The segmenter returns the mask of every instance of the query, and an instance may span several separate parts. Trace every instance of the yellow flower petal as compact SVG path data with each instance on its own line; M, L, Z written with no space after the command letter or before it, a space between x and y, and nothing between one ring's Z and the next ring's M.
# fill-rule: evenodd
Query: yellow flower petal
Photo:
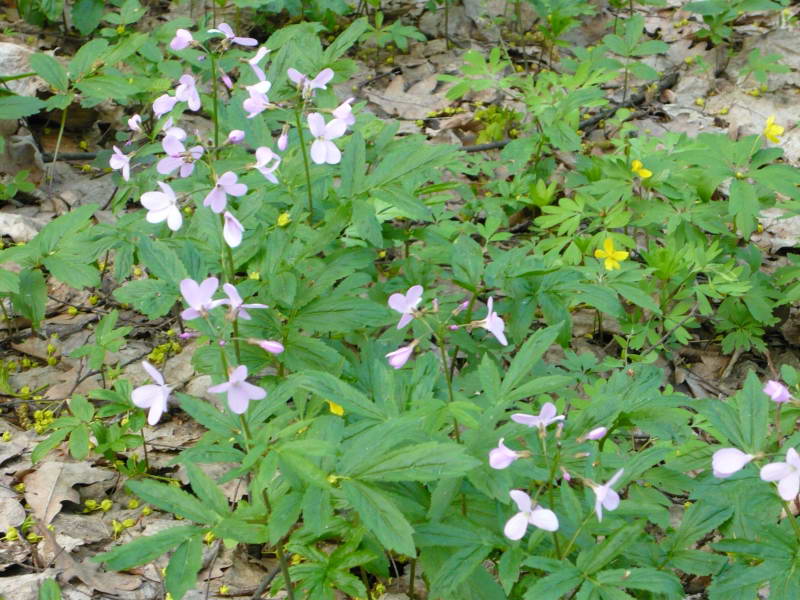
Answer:
M605 269L611 271L611 270L620 269L620 263L613 258L609 257L605 259L604 264Z
M340 405L332 401L328 400L329 408L330 412L335 415L340 416L344 416L344 408Z
M605 252L609 256L613 254L615 250L613 240L610 238L606 238L603 243L603 248Z
M643 163L639 160L633 160L631 166L631 171L635 173L639 173L637 172L643 167Z
M646 179L652 176L652 172L650 170L643 168L642 168L637 171L637 173L641 179Z
M596 249L594 253L594 257L600 259L602 259L606 257L606 252L600 249Z
M767 120L763 132L765 138L774 143L779 143L780 141L779 137L783 134L785 130L783 126L777 125L775 123L775 116L771 115Z

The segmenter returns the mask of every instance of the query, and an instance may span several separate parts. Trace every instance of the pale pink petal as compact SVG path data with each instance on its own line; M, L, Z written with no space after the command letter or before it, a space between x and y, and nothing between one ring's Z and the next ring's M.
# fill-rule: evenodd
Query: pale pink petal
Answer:
M313 142L311 147L310 154L312 161L316 164L325 164L327 154L326 143L322 140L317 139Z
M774 481L778 481L789 475L794 471L791 466L784 462L776 462L774 463L770 463L764 466L760 470L760 478L764 481L770 482Z
M140 408L148 408L162 396L160 385L148 384L135 388L132 393L132 400L135 405Z
M160 385L164 385L164 380L162 375L152 364L145 360L142 363L142 367L155 382Z
M524 513L527 513L531 511L532 503L531 499L529 495L523 491L519 490L510 490L509 494L512 499L516 504L519 510Z
M778 485L778 491L781 498L787 502L795 499L800 491L800 473L794 472L793 473L781 479Z
M272 340L264 340L258 343L259 346L266 351L273 354L278 354L282 353L285 349L282 343Z
M310 132L315 138L324 137L325 133L325 124L324 117L319 113L315 113L308 114L307 120Z
M324 137L328 140L332 140L340 137L346 133L347 126L345 122L341 120L337 119L332 119L325 127Z
M715 475L720 478L725 478L737 472L753 459L754 457L735 448L724 448L715 452L712 457L712 467Z
M528 519L524 513L520 512L511 517L507 522L504 528L504 535L511 540L519 540L525 535L528 525Z
M558 530L559 526L559 522L555 513L551 510L540 507L537 506L531 513L529 517L529 522L535 526L546 531L553 532Z

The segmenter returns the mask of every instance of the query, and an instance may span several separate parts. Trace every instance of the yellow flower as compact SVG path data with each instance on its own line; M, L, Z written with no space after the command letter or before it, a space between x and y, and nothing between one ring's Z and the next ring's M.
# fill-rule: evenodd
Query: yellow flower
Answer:
M328 400L329 408L331 413L338 416L344 416L344 408L340 405L332 401Z
M775 124L775 116L771 115L767 120L763 131L763 135L770 141L774 143L780 143L779 136L783 135L785 130L783 126Z
M613 240L609 238L606 238L603 244L603 250L599 249L595 250L594 256L599 259L604 259L604 265L605 269L611 271L611 270L620 269L620 262L626 259L630 254L626 251L615 250Z
M643 163L639 160L633 160L631 166L631 171L637 175L642 179L646 179L652 176L652 171L649 170L643 167Z
M291 218L290 213L286 212L282 212L278 217L277 222L277 227L285 227L291 223Z

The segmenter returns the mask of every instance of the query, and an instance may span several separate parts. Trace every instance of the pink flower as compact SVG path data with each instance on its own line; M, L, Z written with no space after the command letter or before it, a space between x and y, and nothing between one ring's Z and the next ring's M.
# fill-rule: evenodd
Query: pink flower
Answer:
M750 462L755 457L735 448L724 448L715 452L712 457L712 467L714 476L718 478L727 478L740 470Z
M179 100L178 98L171 96L167 94L163 94L156 99L153 103L153 107L154 115L158 118L172 110Z
M244 46L256 46L259 42L253 38L237 37L230 26L225 23L221 23L217 28L207 30L210 33L219 33L225 36L227 43L233 43Z
M187 48L193 41L192 33L185 29L177 29L174 36L169 45L172 50L177 51Z
M556 415L557 410L554 404L549 401L543 404L539 415L514 414L510 417L514 422L532 427L537 427L543 431L549 425L555 422L565 420L565 415Z
M225 211L223 215L224 219L223 233L223 237L228 246L232 248L238 247L241 243L244 229L240 222L236 219L234 215L228 211Z
M173 231L179 230L182 224L182 217L175 193L169 185L158 180L157 183L161 188L163 192L148 192L141 195L140 202L148 211L146 216L146 220L151 223L159 223L165 220L169 228Z
M602 521L602 508L610 511L614 510L618 507L620 500L618 493L611 488L617 482L624 472L624 469L619 469L606 484L592 486L595 496L595 511L598 517L598 521Z
M406 294L396 293L392 294L388 300L389 307L402 315L397 325L397 329L402 329L411 322L421 300L424 289L421 285L414 285L407 290Z
M323 116L319 113L310 113L307 118L309 128L315 139L312 144L310 154L313 161L317 164L338 164L341 159L341 153L332 140L341 137L346 131L346 126L344 122L335 118L326 125Z
M191 175L194 169L194 163L201 158L204 152L204 148L199 145L192 147L186 152L182 142L174 138L167 136L164 141L163 145L166 149L168 141L172 142L169 145L173 151L178 150L178 151L163 158L157 163L157 172L163 175L171 174L175 169L179 169L179 177L185 178Z
M281 133L279 136L277 143L278 150L285 151L288 145L288 132L289 128L288 124L284 124L282 128Z
M203 202L203 206L210 206L213 212L220 213L224 210L227 202L227 195L238 197L243 196L247 191L247 187L245 184L237 183L237 175L231 171L227 171L218 178L214 187L205 198Z
M487 314L486 318L474 324L487 330L504 346L508 345L504 332L505 325L503 320L499 317L497 313L493 311L493 297L489 297L487 304Z
M260 81L259 83L245 87L250 97L243 101L243 109L248 112L247 119L253 118L271 106L266 93L271 89L271 83L268 81Z
M232 90L233 88L233 82L230 76L224 72L220 75L220 79L225 86L228 90Z
M543 530L553 532L558 530L559 524L558 519L554 512L540 506L533 507L531 498L528 494L520 490L511 490L509 494L516 504L519 512L509 519L504 528L504 535L511 540L519 540L525 535L528 525L530 524Z
M245 309L255 309L253 308L264 309L269 308L268 305L255 303L249 304L244 304L242 299L237 290L232 284L227 283L223 285L223 289L227 295L231 313L234 318L241 318L247 320L251 320L251 317Z
M175 90L175 97L180 101L187 101L190 110L197 111L201 108L201 102L198 90L197 91L195 79L192 75L184 74L179 79L179 84Z
M282 343L272 340L261 340L256 344L267 352L274 354L278 354L282 353L285 349Z
M763 389L763 392L769 396L773 401L779 404L788 402L791 400L791 396L787 387L778 381L768 380Z
M282 159L268 147L258 147L255 152L256 162L253 167L260 171L264 177L272 183L277 184L278 180L273 173L278 167Z
M492 468L499 470L505 469L521 456L521 454L508 448L504 443L504 438L500 438L497 448L492 449L489 454L489 463Z
M185 148L182 142L187 136L186 132L181 128L165 124L165 136L162 142L162 149L169 155L176 155L184 151Z
M266 77L264 72L258 64L270 51L266 46L261 46L253 57L247 61L254 73L256 77L259 81L265 81Z
M135 114L130 118L128 119L127 123L129 127L132 131L139 132L141 131L142 118L139 114Z
M781 498L787 502L795 499L800 491L800 456L794 448L788 448L786 456L786 462L777 462L768 464L761 468L760 473L760 478L764 481L778 481L778 491Z
M248 371L246 365L240 365L233 370L230 374L227 382L210 387L208 391L214 393L223 393L227 392L228 405L231 411L236 414L242 414L246 412L250 400L256 400L266 398L266 391L259 387L251 384L246 381Z
M585 440L589 440L596 441L601 439L605 436L608 431L606 427L601 426L591 430L579 439Z
M171 386L165 384L163 377L159 371L151 364L146 360L142 362L143 368L156 383L138 387L132 391L132 400L135 405L140 408L149 408L148 417L148 422L151 426L156 424L160 419L163 413L167 410L168 400L171 390Z
M352 97L346 100L331 112L334 117L344 122L346 126L350 127L354 124L356 120L352 112L351 104L355 99Z
M400 348L385 355L390 365L391 366L396 369L403 367L412 355L416 342Z
M232 130L228 135L226 143L234 144L238 144L242 142L245 138L245 132L242 130Z
M182 311L181 316L184 320L191 320L200 317L206 316L208 312L220 305L228 304L229 300L225 299L213 300L213 296L217 289L219 280L215 277L209 277L199 284L195 281L191 279L185 279L180 282L180 291L189 308Z
M114 153L112 155L109 160L110 167L115 170L121 170L122 176L125 181L128 181L130 176L130 157L121 152L117 146L113 146Z
M334 71L329 68L323 69L315 78L310 80L307 76L292 68L288 68L287 73L289 78L298 88L302 90L302 94L304 98L309 98L313 96L315 89L327 89L327 84L334 78Z

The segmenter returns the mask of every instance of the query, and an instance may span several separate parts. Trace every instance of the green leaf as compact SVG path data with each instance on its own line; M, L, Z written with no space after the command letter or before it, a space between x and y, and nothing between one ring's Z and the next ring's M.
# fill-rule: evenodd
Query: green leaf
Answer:
M53 579L47 579L41 582L38 592L38 600L61 600L62 597L60 588L57 582Z
M615 586L621 588L639 589L665 595L667 598L679 600L684 597L681 582L674 574L652 568L611 569L596 574L596 583L603 586Z
M0 269L0 293L19 293L19 274L5 269Z
M133 54L147 42L149 34L141 32L137 32L119 41L115 46L111 47L109 52L103 58L104 62L109 65L115 65L125 60Z
M559 323L537 331L529 337L514 357L503 379L499 394L502 397L509 395L520 385L547 350L555 341L561 330L563 324Z
M0 119L5 120L14 120L32 115L37 113L44 108L46 102L34 97L27 97L11 95L9 96L0 96Z
M374 206L371 201L363 198L354 198L353 203L353 228L358 236L378 248L383 247L384 243L382 234L381 225L376 215Z
M195 464L189 461L184 461L183 464L187 472L190 484L194 492L200 500L205 506L209 507L221 516L226 516L229 512L229 506L227 498L218 485Z
M158 278L173 283L177 289L181 280L186 279L189 275L183 263L173 249L164 243L158 240L152 241L146 237L142 237L139 241L139 246L137 250L143 263L147 265L149 271Z
M125 103L132 96L138 93L139 89L135 86L131 84L123 77L112 75L97 75L83 80L76 83L76 87L80 90L89 101L90 106L96 104L104 100L111 99L121 103Z
M684 512L680 525L677 530L661 543L662 547L668 550L673 549L677 550L685 548L708 532L716 528L729 519L733 512L733 508L699 501L693 504Z
M364 461L345 474L363 481L434 481L444 478L456 477L464 474L481 463L478 460L466 454L464 446L454 443L427 442L411 446L405 446L377 456L366 456Z
M412 536L413 529L407 520L390 498L385 495L376 488L354 480L343 480L340 485L346 499L358 514L365 527L374 535L384 547L406 555L412 557L416 556L416 550Z
M72 6L72 20L75 26L83 36L86 36L96 29L100 23L102 18L105 2L102 0L79 0ZM97 39L91 41L99 41Z
M180 600L187 591L195 587L197 583L197 574L202 566L203 543L200 535L194 535L180 544L173 553L166 568L165 585L167 590L174 600Z
M114 291L113 295L119 302L131 304L137 310L151 319L155 319L168 313L178 298L178 294L174 285L166 281L147 279L131 281Z
M68 235L72 236L86 226L94 213L100 206L96 204L87 204L70 211L47 224L40 232L32 243L35 243L42 256L48 256L61 245L62 240Z
M452 597L453 589L467 579L480 565L492 550L490 545L468 545L461 548L456 549L436 572L430 580L430 597Z
M582 578L579 571L569 564L565 564L560 570L537 580L527 591L523 600L560 600L569 592L582 583Z
M355 193L361 193L366 192L376 187L384 186L392 182L401 180L412 173L422 168L431 168L441 165L454 154L456 150L453 146L443 145L422 145L416 140L409 139L384 156L379 164L365 180L362 188L356 188Z
M75 54L69 63L69 76L74 80L78 80L91 71L93 65L101 58L108 47L108 41L101 38L95 38L82 46ZM80 0L76 5L92 2L96 0Z
M63 9L63 0L39 0L38 4L49 21L54 22L61 20Z
M343 154L341 165L341 184L339 188L339 195L343 198L353 198L354 203L358 201L354 196L354 191L361 188L363 184L364 175L366 171L366 152L365 141L361 132L357 130L352 133L349 142Z
M383 323L386 319L387 312L385 308L370 300L340 295L328 295L317 298L301 309L299 313L290 323L295 327L319 333L328 332L349 332L369 326L375 326Z
M612 286L620 295L628 301L657 315L663 314L661 309L651 296L643 291L639 288L633 285L614 282Z
M77 460L82 460L87 457L90 449L89 442L89 430L87 424L82 424L72 430L69 440L69 450L71 457Z
M368 21L366 17L361 17L352 22L325 50L323 55L325 63L329 63L334 61L341 57L358 39L367 29L369 25Z
M475 294L480 289L483 272L484 264L483 252L479 244L466 235L461 235L453 245L452 255L451 259L453 270L453 274L456 282Z
M210 403L182 393L178 393L177 397L179 401L181 409L192 417L196 421L211 431L226 437L233 435L239 427L237 423L230 421L226 414L222 413Z
M37 329L45 315L45 311L47 298L47 288L44 276L38 269L25 269L19 273L19 292L11 295L12 301L16 310L25 317L32 321L33 327Z
M297 375L293 375L292 379L296 380L298 386L316 394L324 400L330 400L342 406L346 411L376 420L384 420L384 416L378 406L357 389L326 372L309 370Z
M112 570L119 571L124 570L147 563L167 552L184 541L202 532L202 528L195 526L180 526L168 529L151 536L140 537L122 546L117 547L107 552L95 556L91 559L96 562L103 562Z
M602 542L583 551L579 555L576 562L577 568L585 574L590 575L597 572L621 553L638 537L642 529L642 522L636 522L622 527Z
M146 502L166 512L181 516L196 522L208 525L214 524L220 520L210 507L205 506L198 498L178 488L165 484L149 480L140 480L138 481L130 481L126 484L128 488Z
M32 69L51 86L57 90L65 93L69 87L69 82L67 72L61 63L56 59L49 55L37 53L29 56L29 62Z
M55 430L48 438L47 438L36 445L31 454L31 460L33 464L35 464L61 443L70 433L72 429L66 428Z
M42 261L44 265L56 279L76 289L82 289L86 287L97 287L100 283L99 271L94 266L81 263L77 263L66 259L56 253L55 255L47 257Z
M252 544L262 544L268 542L268 531L265 525L248 522L234 516L228 516L220 521L214 528L213 532L216 537L223 539L232 539L241 543Z

